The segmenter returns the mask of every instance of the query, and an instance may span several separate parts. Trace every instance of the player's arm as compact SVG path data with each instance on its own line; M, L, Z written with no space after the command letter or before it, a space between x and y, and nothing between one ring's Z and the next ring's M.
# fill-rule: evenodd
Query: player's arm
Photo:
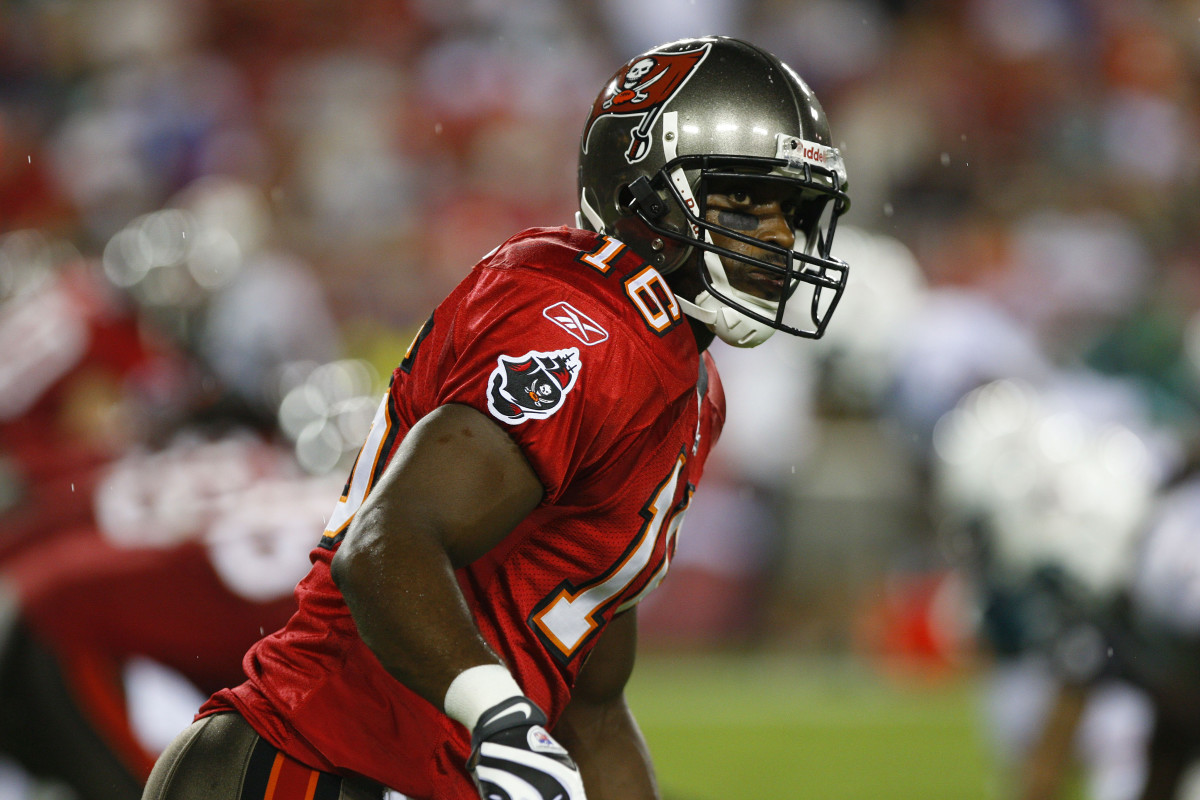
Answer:
M593 650L577 678L570 703L554 728L554 735L571 753L581 770L589 800L656 800L659 796L650 755L644 739L625 698L624 689L634 666L637 636L636 613L635 608L614 618Z
M543 486L516 444L497 424L467 405L449 404L436 409L413 426L354 518L332 562L332 574L347 603L362 639L392 676L472 731L473 753L468 766L482 793L502 789L512 796L519 785L521 796L583 800L585 794L573 761L544 730L545 715L523 692L476 627L453 570L470 563L500 543L542 500Z
M535 473L511 438L483 414L465 405L449 404L436 409L413 426L354 518L332 562L332 574L351 611L362 638L391 675L440 709L451 682L466 668L501 663L475 626L453 571L473 561L499 543L540 501L544 490Z

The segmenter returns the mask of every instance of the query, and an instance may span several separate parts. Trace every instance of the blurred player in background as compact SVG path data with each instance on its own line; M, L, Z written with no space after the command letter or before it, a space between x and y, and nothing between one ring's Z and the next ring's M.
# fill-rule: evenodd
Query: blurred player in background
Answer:
M133 434L121 400L139 389L161 382L170 384L181 363L165 341L154 343L143 336L136 308L110 286L95 263L84 258L71 245L29 229L0 236L0 522L0 559L9 559L89 515L96 469L124 449Z
M139 695L145 663L168 668L204 695L238 679L241 656L263 633L281 626L295 609L292 588L307 569L309 544L324 520L323 497L341 482L331 473L366 431L374 403L359 403L373 388L367 368L347 361L316 366L337 347L328 313L305 271L265 245L266 205L248 185L210 178L193 186L170 208L136 219L112 240L103 266L82 259L51 269L49 249L34 236L5 239L11 291L0 313L0 335L14 344L5 349L6 407L15 416L0 429L5 452L27 491L15 493L3 518L6 544L0 570L0 600L5 611L0 639L0 749L37 776L63 782L85 798L137 798L163 742L130 717L128 692ZM285 315L248 314L264 295L288 299ZM192 246L162 240L167 220L191 234ZM288 401L276 414L280 383ZM145 345L152 331L159 345Z
M819 338L845 285L847 266L829 256L836 222L848 207L844 169L817 99L793 71L765 51L736 39L712 37L674 42L635 57L617 71L594 102L581 140L579 227L528 229L491 252L432 314L399 365L298 593L300 610L284 629L256 644L245 660L249 681L216 694L158 762L147 788L147 798L380 797L385 786L415 798L519 797L599 799L658 797L649 754L623 696L634 661L637 603L663 579L690 499L722 424L725 404L715 366L705 350L715 337L742 348L759 345L777 330Z
M1130 382L1082 372L1056 374L1036 385L1008 380L989 383L967 394L938 424L933 434L935 487L948 534L970 541L970 573L980 608L979 635L987 658L986 705L988 727L1009 785L1005 793L1028 800L1050 800L1068 795L1074 765L1080 765L1088 797L1098 800L1135 800L1146 781L1151 710L1146 694L1135 686L1124 667L1132 653L1112 640L1110 615L1128 589L1145 525L1157 492L1179 454L1148 424L1146 400Z
M1123 602L1116 604L1101 621L1120 663L1122 675L1145 691L1152 704L1153 718L1146 749L1146 779L1138 800L1179 800L1196 797L1200 789L1200 697L1196 677L1200 664L1200 484L1192 466L1162 492L1148 523L1132 568Z

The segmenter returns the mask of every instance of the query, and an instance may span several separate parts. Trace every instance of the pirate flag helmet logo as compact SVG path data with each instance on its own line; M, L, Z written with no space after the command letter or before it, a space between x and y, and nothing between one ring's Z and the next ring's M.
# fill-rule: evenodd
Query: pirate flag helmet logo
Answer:
M684 84L708 54L711 44L705 43L696 49L673 53L661 53L640 57L620 69L595 103L584 131L582 149L586 154L589 135L596 121L605 115L637 117L630 132L631 140L625 155L628 162L634 164L645 158L650 149L652 129L667 103Z
M493 416L510 425L516 425L530 419L546 419L560 409L566 396L574 386L580 369L579 348L571 348L549 352L531 351L520 357L500 355L489 379L488 407Z

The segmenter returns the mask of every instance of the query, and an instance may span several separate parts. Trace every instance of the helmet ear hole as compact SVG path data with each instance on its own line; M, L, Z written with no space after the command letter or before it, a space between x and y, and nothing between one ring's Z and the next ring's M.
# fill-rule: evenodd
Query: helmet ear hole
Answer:
M640 214L651 220L657 220L668 213L668 208L666 204L654 189L649 179L645 176L640 176L633 181L627 187L634 199L631 204L636 203L635 212Z
M691 246L675 239L665 239L654 234L638 216L632 214L616 220L612 233L618 239L627 243L643 259L657 268L663 274L667 274L677 268L692 250Z
M616 200L616 206L618 211L625 216L634 216L633 204L635 199L628 183L621 185L618 190Z

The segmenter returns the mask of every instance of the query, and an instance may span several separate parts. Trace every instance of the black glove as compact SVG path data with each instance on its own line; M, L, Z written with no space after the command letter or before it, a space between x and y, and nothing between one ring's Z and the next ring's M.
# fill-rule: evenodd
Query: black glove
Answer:
M516 696L490 708L479 718L472 735L473 748L468 767L484 800L586 800L582 780L577 767L566 751L549 734L544 727L547 720L541 709L527 697Z

